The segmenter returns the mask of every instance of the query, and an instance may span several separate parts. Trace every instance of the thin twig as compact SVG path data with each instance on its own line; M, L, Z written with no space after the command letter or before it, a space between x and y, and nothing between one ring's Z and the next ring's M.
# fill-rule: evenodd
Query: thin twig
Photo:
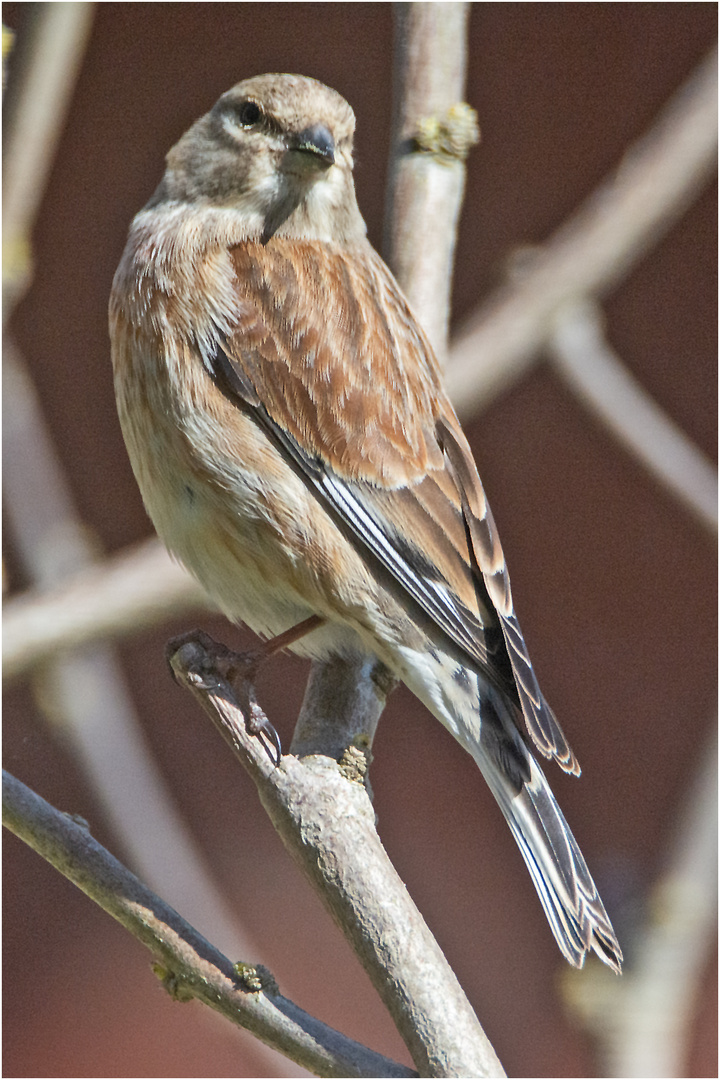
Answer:
M317 753L301 759L287 754L276 768L260 741L247 734L245 717L262 717L251 686L243 682L236 693L220 674L216 657L225 658L227 651L204 636L184 641L169 659L178 681L188 688L222 734L255 783L261 799L285 845L311 881L355 950L394 1020L422 1076L501 1076L505 1075L456 978L398 876L377 835L373 808L355 760L344 757L340 763ZM385 687L376 681L367 712L376 717L383 708ZM351 696L347 699L361 733L365 718L356 712Z
M15 778L3 771L3 823L131 932L156 957L155 971L171 994L179 1000L198 999L320 1077L405 1077L418 1075L411 1070L373 1052L312 1017L278 992L273 978L265 968L251 964L234 964L100 845L82 824L55 809Z
M717 52L703 62L664 109L652 128L629 149L617 170L554 235L533 258L532 266L523 277L498 290L467 320L453 343L446 381L461 417L470 417L508 387L534 362L552 332L554 315L565 304L578 297L605 295L624 278L651 246L657 243L679 218L717 170Z

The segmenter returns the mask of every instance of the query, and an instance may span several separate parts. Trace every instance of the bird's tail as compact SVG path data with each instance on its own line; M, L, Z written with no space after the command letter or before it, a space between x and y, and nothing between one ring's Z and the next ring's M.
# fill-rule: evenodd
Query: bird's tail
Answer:
M622 954L616 936L580 850L539 766L518 735L504 730L505 738L489 743L481 739L481 748L473 754L512 831L532 878L554 935L562 953L573 966L582 967L586 952L592 950L617 973L621 972Z

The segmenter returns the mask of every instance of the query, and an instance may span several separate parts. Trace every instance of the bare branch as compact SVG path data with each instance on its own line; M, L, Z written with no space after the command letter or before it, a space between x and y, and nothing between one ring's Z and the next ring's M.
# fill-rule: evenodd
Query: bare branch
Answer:
M193 693L259 788L260 798L284 843L318 891L366 969L397 1026L422 1076L501 1076L505 1075L455 976L387 856L377 834L373 809L364 784L346 776L345 764L317 754L300 759L286 754L276 769L260 741L247 733L245 717L261 715L251 685L244 681L235 692L219 673L215 657L228 655L223 646L211 651L205 634L201 639L185 640L170 658L177 679ZM375 681L373 714L383 709L383 688Z
M68 650L92 640L117 639L167 619L178 613L211 610L210 602L197 584L186 571L173 561L157 539L153 539L69 576L55 587L42 591L31 591L5 603L3 613L3 679L14 678L61 650Z
M275 981L266 969L250 964L234 964L91 837L86 825L58 811L16 779L3 771L3 823L133 934L158 959L154 969L172 995L181 1001L196 998L318 1076L330 1077L404 1077L416 1075L413 1071L365 1048L318 1021L278 993Z
M478 137L476 114L464 102L467 59L467 35L468 3L395 3L395 25L393 145L388 184L384 248L387 261L401 284L442 362L446 356L451 287L458 218L464 193L465 175L464 158Z
M522 278L500 289L469 318L453 343L446 381L461 417L468 417L510 386L538 355L550 336L557 309L577 297L605 295L680 217L716 170L717 136L717 53L710 55L671 100L649 132L630 148L617 170L555 234L533 260L532 266Z
M578 301L562 307L557 317L555 331L549 343L550 352L555 368L585 404L642 463L716 535L718 527L718 472L706 457L652 399L624 366L604 338L602 312L592 301Z
M8 105L3 144L3 298L3 320L7 319L18 296L28 279L31 266L29 236L45 187L91 27L95 7L93 3L72 2L56 4L36 4L31 25L19 48L13 67L23 64L20 78L15 77L8 91Z
M369 757L376 728L387 697L395 685L394 679L379 661L355 660L337 657L332 664L313 665L291 744L291 753L300 758L320 753L338 761L348 747L354 747Z

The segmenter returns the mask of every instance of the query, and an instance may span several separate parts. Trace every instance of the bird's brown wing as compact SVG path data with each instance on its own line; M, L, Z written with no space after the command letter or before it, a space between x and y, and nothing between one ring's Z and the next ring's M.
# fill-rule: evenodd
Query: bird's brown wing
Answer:
M328 246L273 239L268 245L244 244L231 250L238 286L237 329L220 343L211 361L212 372L222 390L249 409L354 542L372 558L486 678L521 708L529 736L544 755L555 757L567 771L580 772L575 757L539 689L513 608L508 575L494 523L467 443L444 392L432 351L390 273L369 246L349 256Z

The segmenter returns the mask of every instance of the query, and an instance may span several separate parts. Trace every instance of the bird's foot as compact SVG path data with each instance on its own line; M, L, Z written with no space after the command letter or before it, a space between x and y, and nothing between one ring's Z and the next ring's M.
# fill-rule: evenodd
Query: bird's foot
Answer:
M324 620L319 616L312 616L277 636L259 644L255 649L240 653L213 639L205 632L199 629L176 636L168 641L165 651L166 659L173 678L177 681L171 658L185 645L200 646L206 656L212 671L236 688L241 688L247 703L245 722L248 733L259 738L275 765L279 765L282 754L281 740L278 733L256 700L254 690L254 682L260 668L271 656L292 644L322 624Z

